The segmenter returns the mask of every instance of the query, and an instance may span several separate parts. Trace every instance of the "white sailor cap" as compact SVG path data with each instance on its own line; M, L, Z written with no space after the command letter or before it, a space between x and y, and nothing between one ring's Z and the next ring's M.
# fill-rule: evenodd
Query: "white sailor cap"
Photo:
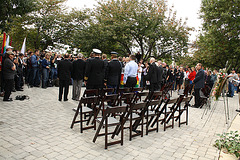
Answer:
M101 54L102 53L101 50L97 49L93 49L93 53L97 54Z
M15 47L9 46L7 46L6 49L13 49Z

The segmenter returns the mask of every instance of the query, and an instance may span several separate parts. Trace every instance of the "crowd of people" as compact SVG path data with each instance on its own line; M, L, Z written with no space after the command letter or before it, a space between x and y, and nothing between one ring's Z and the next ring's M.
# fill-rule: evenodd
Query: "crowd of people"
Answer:
M1 88L1 94L4 95L3 101L12 101L10 95L12 91L23 91L23 85L26 84L30 87L40 87L45 88L55 86L59 87L59 93L58 100L62 102L62 95L64 102L68 100L69 85L72 84L73 86L72 100L79 100L82 85L86 85L86 89L97 89L105 87L110 88L116 88L120 87L122 74L124 87L136 87L138 78L139 82L139 86L152 91L160 90L162 86L166 83L172 82L174 84L172 88L173 91L179 91L184 89L187 84L194 84L195 100L195 107L199 107L199 90L206 85L212 88L217 78L217 70L210 71L207 67L205 70L200 62L194 67L169 65L152 57L149 61L143 63L142 56L139 52L135 55L131 55L128 57L120 57L117 52L111 52L111 60L108 59L106 54L104 54L98 49L93 49L93 50L89 58L85 58L80 52L76 57L70 54L63 55L50 52L40 52L38 49L33 52L29 51L23 54L15 50L10 46L8 46L3 62ZM239 81L239 76L233 70L229 77L229 97L233 97L236 86L233 82L234 79Z

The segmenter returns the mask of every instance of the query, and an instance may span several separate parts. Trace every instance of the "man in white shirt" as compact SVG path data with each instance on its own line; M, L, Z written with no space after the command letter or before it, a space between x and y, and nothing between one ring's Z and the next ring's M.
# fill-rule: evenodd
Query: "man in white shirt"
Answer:
M137 83L137 78L136 80L137 75L138 67L137 63L135 61L136 59L134 55L131 55L129 56L130 62L126 64L124 73L124 77L123 81L126 87L135 87Z
M236 74L234 69L233 69L231 74L228 76L229 80L229 87L228 85L229 92L228 97L233 97L234 95L234 88L235 88L233 83L233 79L236 80L238 79L238 75Z

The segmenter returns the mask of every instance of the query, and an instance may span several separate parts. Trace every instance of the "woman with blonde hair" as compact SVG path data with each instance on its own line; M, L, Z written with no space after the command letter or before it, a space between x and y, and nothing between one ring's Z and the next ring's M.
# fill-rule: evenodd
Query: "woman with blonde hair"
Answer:
M49 78L50 66L50 54L48 53L46 53L44 59L42 61L42 88L46 88L45 89L47 88L47 83Z

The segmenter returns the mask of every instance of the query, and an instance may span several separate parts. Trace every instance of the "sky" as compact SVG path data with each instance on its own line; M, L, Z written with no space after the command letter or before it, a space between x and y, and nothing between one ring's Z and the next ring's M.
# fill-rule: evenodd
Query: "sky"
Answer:
M184 21L186 17L187 19L188 17L187 24L190 27L194 27L196 31L192 32L191 31L190 42L197 40L196 39L197 34L198 36L198 30L200 29L201 25L201 20L197 17L199 17L198 13L199 13L201 2L201 0L168 0L168 5L169 7L173 5L174 6L174 10L177 11L177 17L178 19L182 18ZM95 0L68 0L66 3L66 5L70 7L79 9L88 8L94 8L94 5L97 5L97 1Z

